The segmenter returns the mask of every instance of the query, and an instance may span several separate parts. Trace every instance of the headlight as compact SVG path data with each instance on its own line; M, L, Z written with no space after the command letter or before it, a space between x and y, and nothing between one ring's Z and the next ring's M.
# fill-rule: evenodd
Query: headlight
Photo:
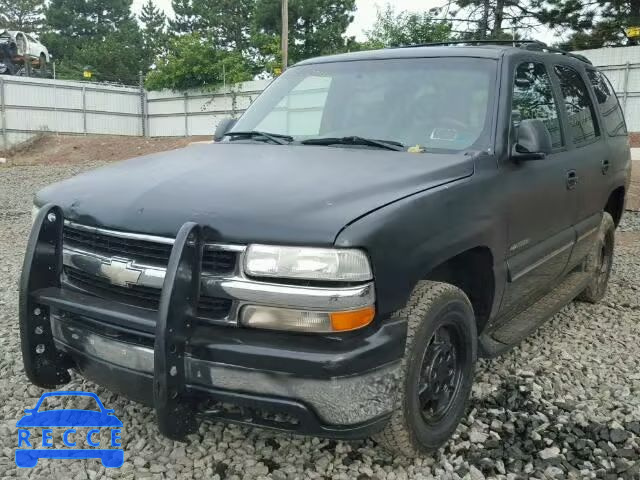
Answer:
M331 249L304 247L290 247L259 245L249 245L245 255L245 273L250 276L307 280L352 282L367 281L372 279L372 273L368 258L363 251L355 249Z
M32 226L39 212L40 208L39 206L33 205L32 208L31 214Z

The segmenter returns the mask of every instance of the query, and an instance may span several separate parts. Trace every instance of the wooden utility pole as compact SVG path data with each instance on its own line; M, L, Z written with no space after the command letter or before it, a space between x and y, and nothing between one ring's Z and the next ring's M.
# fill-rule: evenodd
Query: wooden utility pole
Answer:
M282 46L282 71L284 72L288 66L288 39L289 35L288 18L288 0L281 0L282 4L282 40L281 38Z

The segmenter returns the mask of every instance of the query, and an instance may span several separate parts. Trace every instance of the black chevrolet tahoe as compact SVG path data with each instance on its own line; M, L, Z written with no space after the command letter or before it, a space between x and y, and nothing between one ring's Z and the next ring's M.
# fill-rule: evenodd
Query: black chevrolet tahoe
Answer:
M214 143L143 157L97 169L43 189L35 197L34 220L23 269L19 317L25 372L33 384L50 389L69 381L69 369L155 409L160 433L180 440L196 430L202 419L248 424L301 434L347 439L372 436L387 449L412 456L435 450L447 440L466 411L477 359L504 353L574 298L595 303L604 297L612 263L615 230L621 218L630 176L630 151L624 118L611 84L588 60L532 41L500 44L433 45L362 52L311 59L290 68L258 97L238 122L222 121Z

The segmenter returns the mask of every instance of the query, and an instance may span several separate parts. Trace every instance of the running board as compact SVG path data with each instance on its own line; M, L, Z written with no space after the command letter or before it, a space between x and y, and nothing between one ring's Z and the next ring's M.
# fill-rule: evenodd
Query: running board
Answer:
M583 271L577 271L570 274L548 294L519 314L496 329L482 334L479 339L481 356L487 358L493 358L505 353L516 346L580 294L586 287L591 278L589 274Z

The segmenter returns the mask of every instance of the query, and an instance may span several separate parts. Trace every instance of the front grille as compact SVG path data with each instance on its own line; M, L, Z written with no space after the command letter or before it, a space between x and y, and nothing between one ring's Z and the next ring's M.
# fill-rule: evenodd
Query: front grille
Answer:
M158 310L161 292L159 289L135 285L127 287L113 285L107 279L89 274L77 269L64 266L65 282L68 286L81 291L104 299L151 310ZM233 301L229 299L200 296L197 312L198 317L210 319L223 319L228 317Z
M99 232L82 230L65 224L63 235L63 241L65 246L112 257L118 257L152 265L167 266L172 249L172 245L143 240L117 237ZM202 268L204 272L214 274L224 274L233 272L237 262L237 253L232 251L213 250L206 248L203 254Z
M141 240L115 237L96 232L91 232L73 228L69 226L65 226L63 232L63 242L65 246L71 247L108 256L116 256L129 259L134 259L143 263L166 266L170 256L172 245L164 244Z
M101 298L125 304L158 311L160 299L160 290L155 288L140 286L136 285L125 287L113 285L108 279L86 273L78 269L65 266L64 269L66 280L71 286Z
M63 247L72 251L82 259L83 251L95 262L93 255L130 261L139 266L149 266L157 269L167 268L173 244L154 241L153 237L144 237L100 230L91 230L70 224L65 224L63 232ZM99 276L99 265L85 266L82 261L71 260L68 264L65 260L63 283L64 287L77 290L110 301L155 311L159 309L161 290L157 283L145 284L115 285L107 277ZM214 245L206 245L203 253L202 268L203 273L219 276L235 272L240 255L237 251L220 250ZM198 317L215 320L225 320L229 315L234 302L230 299L201 296L196 313Z

